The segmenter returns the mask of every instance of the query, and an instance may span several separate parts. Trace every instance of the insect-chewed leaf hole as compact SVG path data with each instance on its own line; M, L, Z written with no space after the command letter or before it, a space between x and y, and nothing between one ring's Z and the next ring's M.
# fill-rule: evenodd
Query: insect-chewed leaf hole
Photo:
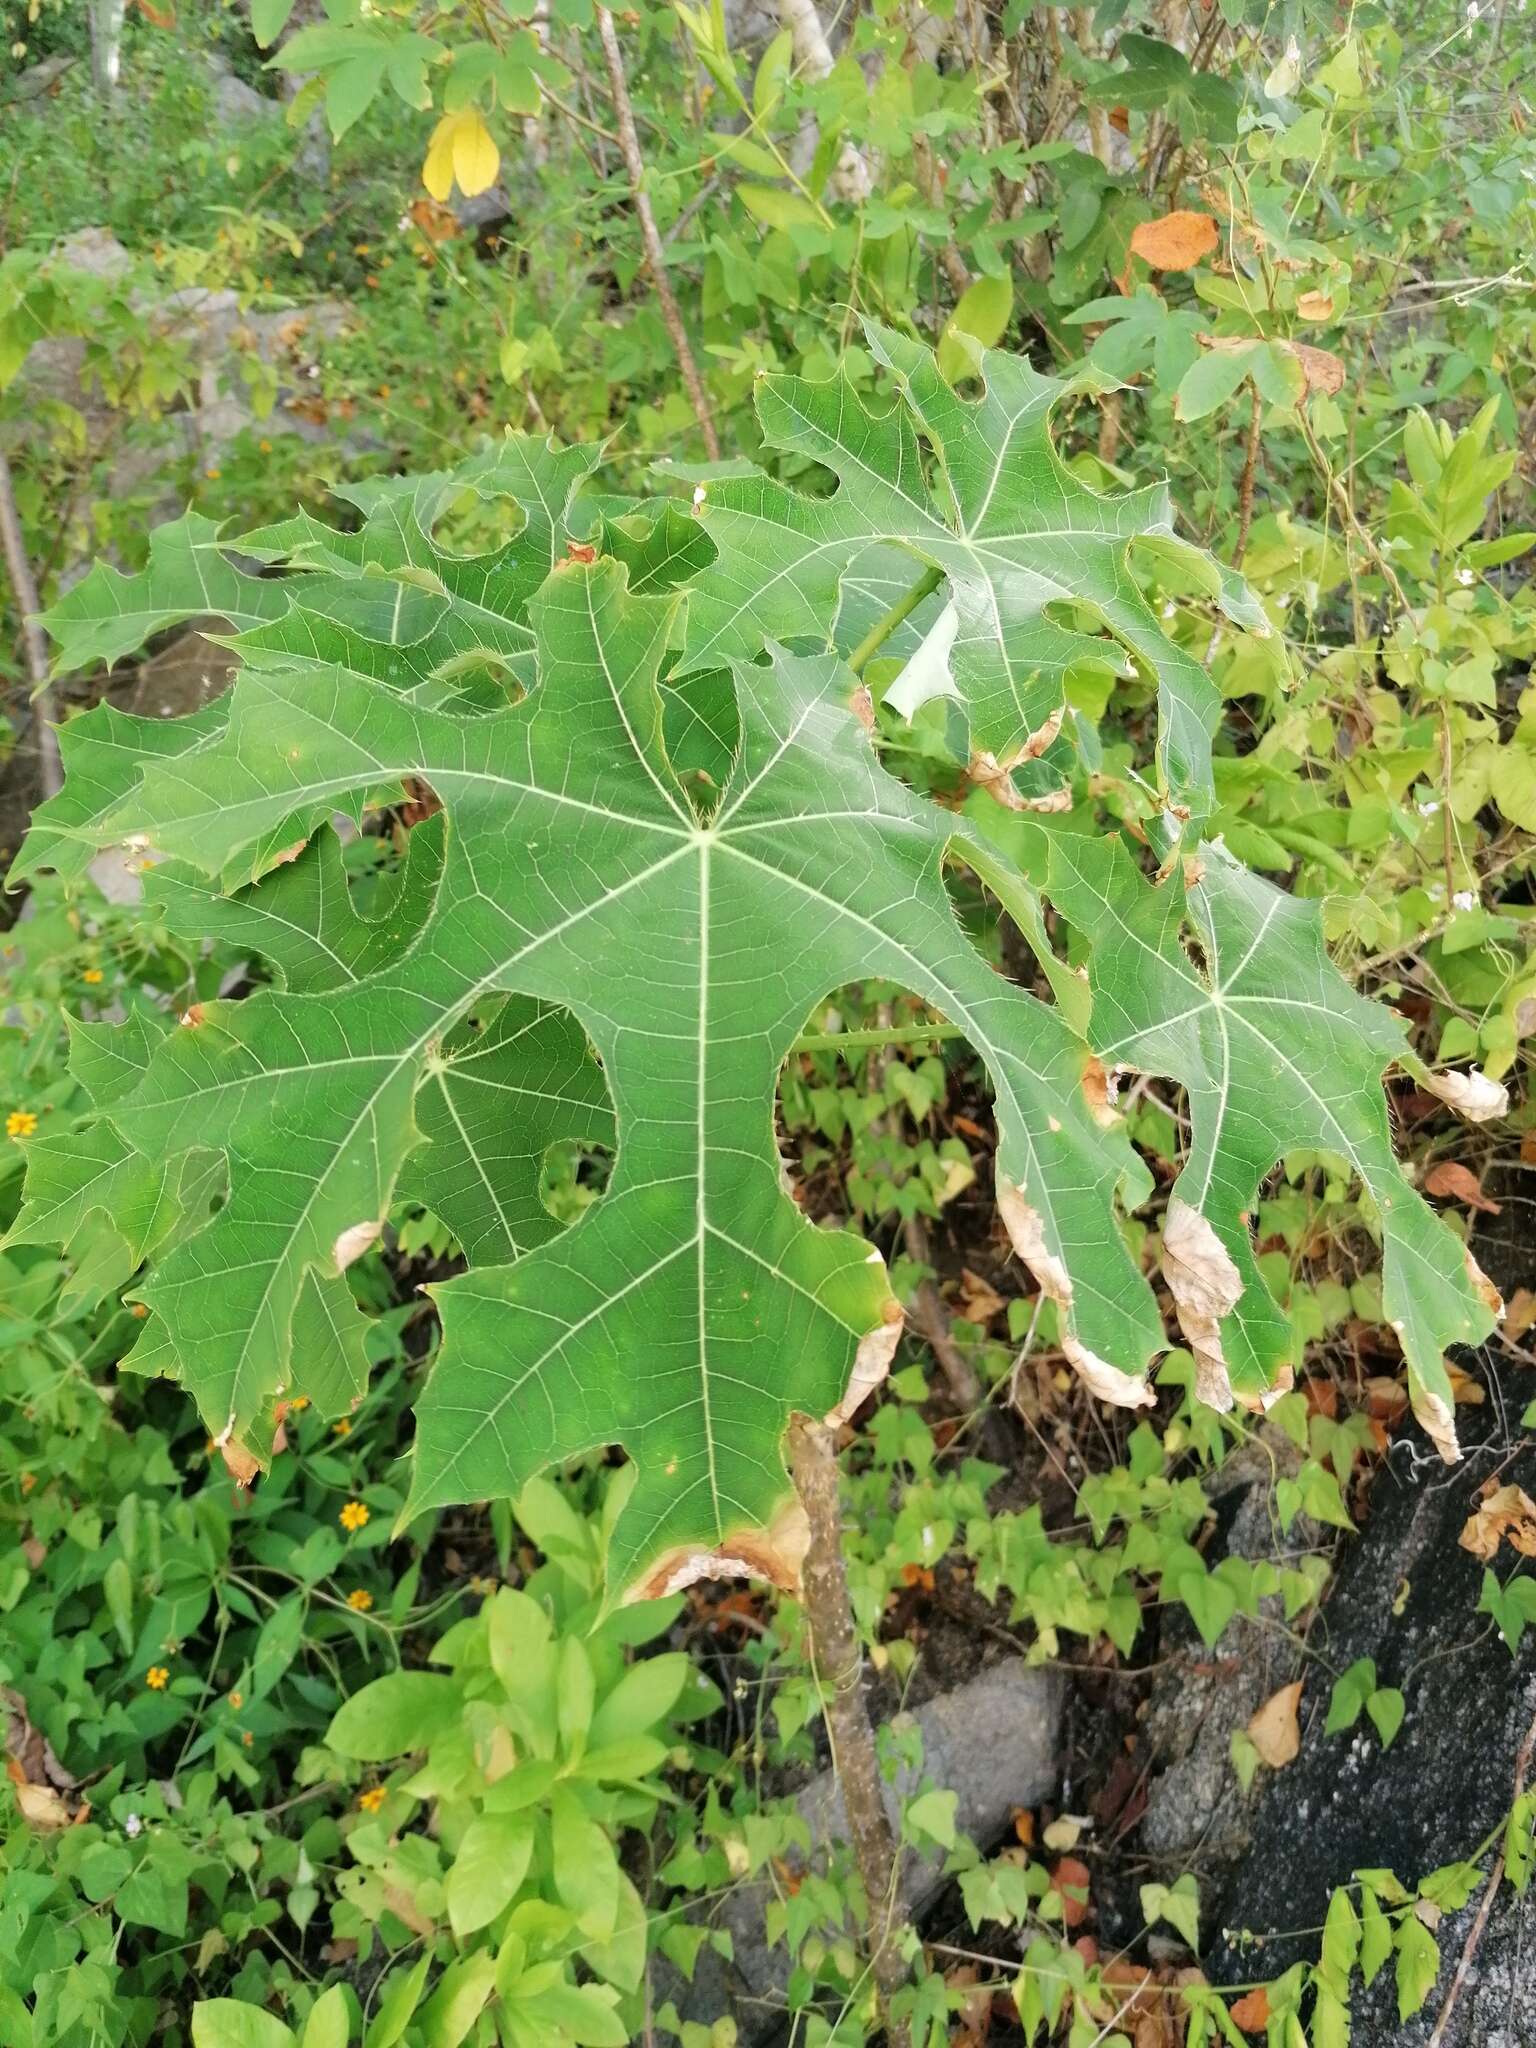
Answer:
M414 1103L414 1118L426 1142L410 1154L401 1176L399 1198L425 1206L447 1226L471 1266L505 1265L576 1221L607 1187L615 1120L604 1073L580 1025L568 1011L518 995L487 1000L457 1024L428 1061Z

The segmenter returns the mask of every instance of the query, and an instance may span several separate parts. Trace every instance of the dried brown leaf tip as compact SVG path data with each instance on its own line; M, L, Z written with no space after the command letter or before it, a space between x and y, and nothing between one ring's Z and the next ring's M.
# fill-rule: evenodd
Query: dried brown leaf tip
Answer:
M1019 812L1025 808L1025 801L1013 785L1010 765L1003 764L990 751L979 751L972 754L967 766L967 778L984 791L1005 808Z
M1044 1295L1062 1311L1063 1330L1059 1340L1062 1355L1092 1393L1116 1406L1133 1407L1153 1406L1156 1396L1144 1378L1123 1372L1091 1352L1070 1331L1073 1289L1065 1264L1047 1245L1043 1217L1026 1199L1023 1190L998 1177L996 1202L1014 1251L1033 1276Z
M1244 1287L1238 1269L1206 1217L1176 1194L1169 1201L1163 1229L1163 1272L1176 1306L1179 1324L1195 1360L1197 1399L1222 1412L1232 1409L1234 1397L1222 1348L1220 1325L1240 1299Z
M651 1599L682 1590L704 1579L760 1578L783 1590L798 1594L811 1532L803 1508L794 1493L788 1493L778 1513L767 1527L728 1531L716 1549L682 1546L664 1553L624 1595L625 1604Z
M360 1221L339 1233L332 1247L332 1255L338 1272L345 1270L377 1240L384 1228L384 1218Z
M1082 1080L1083 1092L1092 1118L1101 1128L1111 1128L1119 1122L1115 1087L1110 1075L1102 1063L1095 1055L1089 1054L1084 1065Z

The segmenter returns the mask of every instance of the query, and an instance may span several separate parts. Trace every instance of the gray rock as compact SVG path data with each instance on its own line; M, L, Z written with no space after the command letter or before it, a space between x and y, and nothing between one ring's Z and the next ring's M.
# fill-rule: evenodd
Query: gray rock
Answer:
M55 244L52 253L56 261L64 266L103 278L119 277L132 268L134 258L108 228L87 226L65 237Z
M924 1766L920 1774L904 1773L885 1795L894 1823L902 1801L926 1782L957 1794L956 1828L987 1847L1005 1831L1014 1808L1035 1806L1054 1792L1059 1779L1059 1737L1065 1687L1059 1675L1012 1660L986 1668L965 1685L930 1699L910 1716L923 1735ZM691 1985L665 1965L653 1972L654 2004L672 2001L683 2018L706 2025L727 2014L737 2021L739 2048L752 2048L773 2038L783 2018L790 1959L783 1948L770 1948L765 1938L765 1915L776 1894L769 1882L743 1884L721 1902L710 1923L730 1933L734 1958L728 1964L709 1949L703 1950ZM823 1862L829 1848L846 1840L846 1823L835 1772L817 1775L794 1800L813 1844L813 1861ZM917 1918L943 1885L940 1861L908 1856L901 1871L907 1912Z
M1375 1479L1361 1536L1347 1545L1311 1641L1335 1672L1368 1655L1379 1680L1404 1692L1406 1717L1391 1747L1385 1750L1364 1717L1351 1732L1324 1734L1329 1680L1315 1670L1303 1695L1303 1747L1294 1764L1269 1776L1252 1819L1252 1850L1238 1866L1219 1905L1221 1937L1206 1967L1215 1982L1277 1976L1295 1960L1316 1956L1316 1938L1290 1932L1320 1926L1331 1892L1362 1868L1388 1868L1409 1886L1435 1868L1470 1854L1502 1821L1513 1798L1516 1758L1536 1712L1536 1640L1528 1633L1515 1659L1476 1608L1485 1566L1457 1540L1488 1478L1536 1490L1536 1450L1516 1426L1529 1390L1496 1346L1477 1357L1463 1360L1488 1387L1485 1405L1456 1409L1465 1461L1449 1470L1405 1433ZM1536 1892L1522 1901L1504 1884L1496 1895L1439 2048L1536 2048ZM1367 1993L1356 1982L1351 1999L1353 2048L1425 2048L1433 2037L1482 1894L1482 1879L1468 1905L1440 1923L1440 1976L1421 2015L1399 2023L1390 1968ZM1476 1254L1509 1285L1533 1278L1531 1246L1498 1262L1479 1240ZM1507 1554L1495 1564L1502 1580L1515 1560Z
M72 56L60 54L45 59L23 71L15 78L6 97L9 104L18 104L37 100L49 93L78 60Z
M1274 1596L1262 1602L1259 1621L1238 1614L1208 1649L1183 1608L1169 1610L1163 1621L1160 1669L1147 1705L1144 1734L1155 1765L1137 1843L1161 1867L1158 1874L1176 1876L1197 1863L1203 1875L1245 1851L1249 1803L1231 1763L1230 1742L1262 1703L1296 1676L1301 1656L1288 1634L1274 1625L1283 1620L1283 1601ZM1271 1514L1273 1481L1295 1470L1301 1459L1288 1438L1271 1425L1254 1442L1219 1466L1211 1482L1212 1500L1225 1525L1217 1540L1221 1555L1293 1565L1299 1553L1316 1547L1317 1530L1302 1518L1283 1539Z
M211 78L212 111L220 128L233 130L256 121L266 121L284 116L284 108L281 102L266 97L236 75L227 62L216 54L210 53L206 59Z

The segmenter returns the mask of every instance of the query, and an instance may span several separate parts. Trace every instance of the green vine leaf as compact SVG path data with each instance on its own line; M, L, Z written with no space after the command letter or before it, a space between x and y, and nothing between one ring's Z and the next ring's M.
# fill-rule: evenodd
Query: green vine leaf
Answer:
M867 321L865 338L896 384L896 402L883 412L869 411L845 372L821 385L791 377L768 378L758 387L757 410L769 446L816 459L840 480L832 497L811 497L764 474L725 477L700 486L698 516L720 553L716 566L689 598L684 665L704 668L751 652L763 638L826 637L843 581L876 543L898 543L913 556L912 582L925 564L944 573L955 613L948 660L969 719L971 748L992 775L1042 747L1061 722L1074 669L1155 677L1160 711L1158 770L1165 799L1175 810L1205 815L1211 803L1210 737L1219 701L1199 662L1167 635L1130 572L1132 542L1178 557L1232 618L1260 633L1270 629L1244 582L1174 536L1170 503L1162 486L1104 498L1082 485L1054 451L1049 420L1067 387L1003 352L982 351L983 396L972 402L954 392L927 347Z
M1215 1405L1260 1407L1291 1382L1291 1324L1259 1273L1251 1224L1261 1181L1287 1150L1317 1149L1344 1160L1374 1202L1383 1244L1383 1301L1408 1363L1413 1411L1447 1460L1457 1456L1451 1390L1442 1355L1451 1344L1477 1344L1493 1326L1495 1296L1468 1253L1408 1183L1393 1153L1382 1075L1409 1051L1401 1020L1353 991L1326 956L1318 904L1289 897L1246 870L1216 841L1160 888L1142 878L1122 843L1063 834L1051 841L1049 894L1090 945L1091 1039L1104 1063L1173 1078L1187 1090L1191 1125L1190 1151L1172 1191L1164 1231L1164 1272L1195 1356L1200 1396Z
M617 1160L607 1194L577 1225L506 1264L480 1265L438 1289L445 1347L419 1410L412 1507L516 1493L534 1471L602 1443L623 1442L640 1474L615 1545L620 1575L657 1586L723 1554L785 1577L783 1429L792 1412L827 1413L880 1376L900 1321L878 1257L853 1236L811 1228L781 1187L772 1123L778 1069L807 1014L837 986L873 974L907 985L968 1031L997 1089L1000 1175L1018 1248L1059 1304L1061 1344L1099 1391L1133 1404L1150 1398L1140 1374L1163 1332L1117 1224L1116 1191L1134 1167L1124 1139L1096 1124L1081 1087L1087 1054L1056 1012L997 977L959 932L939 870L961 823L883 772L851 707L854 681L835 656L789 656L734 667L740 748L708 823L701 824L664 750L659 668L673 634L677 599L632 596L619 563L563 567L531 607L540 679L525 703L488 714L416 704L353 668L313 669L314 615L292 612L293 667L275 666L276 629L262 628L262 658L234 686L226 726L196 750L152 767L103 825L244 886L282 833L314 830L338 806L424 776L445 808L444 863L427 913L385 918L394 951L339 945L318 904L324 852L257 882L308 903L286 972L319 931L344 960L368 960L365 977L209 1005L162 1041L137 1088L110 1107L112 1128L147 1157L211 1147L227 1162L229 1200L137 1290L154 1317L136 1361L179 1373L221 1441L265 1447L274 1397L307 1391L319 1360L330 1388L357 1385L360 1317L342 1313L342 1266L376 1231L426 1132L427 1105L464 1048L454 1034L498 997L567 1007L598 1051L618 1122Z

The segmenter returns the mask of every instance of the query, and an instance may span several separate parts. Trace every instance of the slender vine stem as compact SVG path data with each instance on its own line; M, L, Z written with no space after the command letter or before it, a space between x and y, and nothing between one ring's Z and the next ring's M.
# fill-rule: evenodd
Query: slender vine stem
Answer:
M805 1034L795 1041L791 1050L797 1053L850 1050L962 1039L968 1035L962 1027L934 1025Z
M863 1690L863 1661L854 1624L843 1556L838 1470L832 1431L824 1423L797 1416L788 1433L791 1471L811 1532L802 1575L802 1593L816 1678L823 1697L826 1725L851 1843L868 1904L870 1963L888 2048L912 2048L908 2021L892 2014L891 2003L910 1983L902 1951L910 1931L900 1897L896 1846L882 1791L874 1732Z
M680 370L711 461L719 461L721 452L711 410L667 271L665 251L645 183L645 171L615 25L608 7L600 5L596 9L597 25L605 56L620 147L628 173L634 207L658 303L676 353Z

